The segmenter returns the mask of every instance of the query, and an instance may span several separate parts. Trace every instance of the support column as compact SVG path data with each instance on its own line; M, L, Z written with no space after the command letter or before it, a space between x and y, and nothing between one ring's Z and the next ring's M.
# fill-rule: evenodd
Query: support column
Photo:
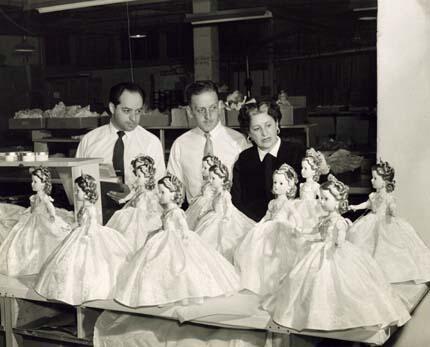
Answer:
M218 30L217 26L199 26L193 28L194 60L194 80L211 80L215 82L219 82L219 47ZM217 0L193 0L193 13L205 13L217 10Z

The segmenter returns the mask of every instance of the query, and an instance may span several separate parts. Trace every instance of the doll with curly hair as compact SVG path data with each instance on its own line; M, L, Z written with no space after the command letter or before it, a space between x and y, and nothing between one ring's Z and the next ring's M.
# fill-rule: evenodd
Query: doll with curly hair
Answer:
M394 170L388 162L381 161L372 167L372 177L371 182L375 192L371 193L368 200L358 205L353 205L349 208L354 211L364 209L370 209L370 213L356 220L350 229L348 236L350 241L374 257L391 283L398 283L410 281L417 283L424 283L430 281L430 250L410 224L401 218L396 216L395 200L392 194L395 187Z
M375 260L366 253L345 239L350 222L341 216L348 208L348 187L329 174L328 181L321 185L321 201L323 209L327 212L327 216L321 218L318 228L320 235L320 240L313 242L305 256L297 263L288 275L283 278L278 289L263 302L263 308L269 312L275 322L288 328L300 331L309 329L327 331L348 329L362 327L375 327L382 328L392 325L402 326L410 317L405 305L393 290Z
M210 167L209 172L209 181L214 191L214 196L211 208L206 214L201 217L194 231L216 249L228 260L233 263L234 253L246 234L256 223L249 218L235 207L232 203L232 198L229 191L231 184L227 167L223 163L219 163Z
M241 286L259 295L271 294L279 284L281 277L290 270L296 260L299 239L294 235L297 231L301 233L303 221L295 206L294 201L298 183L297 175L292 167L284 163L273 174L272 194L276 197L269 204L266 214L248 233L235 253L235 265L240 269L241 279Z
M68 234L71 230L70 225L56 214L56 210L53 204L53 200L50 196L52 187L50 171L44 167L32 168L31 176L32 180L31 186L35 194L30 197L30 208L19 216L19 220L8 233L5 239L0 246L0 273L11 276L20 276L38 273L42 265L46 259L51 253Z
M212 203L213 198L215 193L213 187L209 182L209 170L211 166L219 164L220 160L216 156L212 155L205 155L202 160L202 172L203 184L201 189L201 193L191 201L190 205L186 211L187 221L189 226L191 230L194 230L198 222L202 216L210 210Z
M133 257L120 273L115 292L115 300L125 305L132 307L162 305L173 303L183 304L203 302L205 298L231 294L239 289L239 279L233 266L214 249L208 245L195 233L189 229L184 211L179 207L183 202L182 183L174 176L169 174L158 181L159 198L164 210L162 218L163 228L150 236L145 244Z
M122 234L114 229L98 224L97 212L95 204L99 197L95 179L86 173L75 179L75 191L77 199L81 205L78 215L78 225L45 262L37 278L34 290L46 298L62 301L72 305L78 305L89 301L111 299L114 286L121 266L131 255L131 248Z
M106 225L121 232L129 242L135 252L145 243L149 232L159 229L161 226L161 219L162 209L155 190L155 183L154 178L156 170L154 161L150 156L140 155L131 162L136 179L129 195L119 201L121 203L128 201L121 210L115 212Z
M295 203L298 210L302 217L305 224L303 226L303 232L311 232L318 222L320 217L324 215L319 199L320 191L320 184L318 183L320 176L328 174L329 168L322 153L311 148L306 151L306 154L302 161L301 166L302 166L301 175L306 181L300 184L300 196Z

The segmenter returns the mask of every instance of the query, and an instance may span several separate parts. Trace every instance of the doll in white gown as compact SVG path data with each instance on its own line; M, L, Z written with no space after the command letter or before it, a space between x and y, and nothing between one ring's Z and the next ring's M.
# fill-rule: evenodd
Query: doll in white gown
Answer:
M298 331L306 329L330 331L362 327L373 327L382 328L392 325L402 326L410 317L406 307L398 296L394 292L377 263L368 254L344 239L350 222L339 215L348 209L348 187L329 174L329 180L321 185L321 201L323 209L328 213L327 217L322 217L318 227L322 239L313 242L307 254L297 263L288 276L283 279L278 290L264 301L263 306L271 315L274 321L281 325Z
M201 189L201 193L193 199L185 213L186 213L187 221L189 226L191 230L194 230L200 219L204 215L212 208L212 203L214 196L214 191L213 187L209 182L209 168L220 163L219 159L215 156L211 155L207 155L203 157L202 164L202 172L203 184Z
M205 215L201 217L194 231L199 235L209 244L217 250L229 261L233 262L234 253L241 242L247 233L256 223L240 211L232 204L231 197L229 190L230 187L229 174L227 167L221 163L210 167L209 172L209 181L215 192L212 203L212 207Z
M94 203L98 200L96 181L91 175L83 174L75 180L76 198L83 204L78 214L78 225L62 243L51 255L43 266L37 279L34 290L46 298L62 301L72 305L78 305L88 301L108 299L112 298L112 291L115 285L119 269L131 254L131 248L122 234L115 230L98 224L97 213Z
M18 221L21 214L26 210L25 207L8 203L0 203L0 244L2 243L12 228Z
M430 281L430 250L410 224L402 218L396 216L395 201L392 192L395 186L394 175L394 169L386 162L381 161L372 168L372 176L371 183L376 192L370 194L368 200L362 204L350 206L350 210L371 209L370 213L356 220L350 229L348 239L354 244L372 256L378 263L391 283L397 283L411 281L422 283Z
M17 276L28 275L38 273L42 265L46 259L68 234L71 230L70 225L64 221L61 217L57 216L55 208L52 203L53 199L49 195L52 188L50 171L43 167L33 168L32 175L32 190L37 193L29 198L31 206L26 212L21 214L18 221L9 232L0 246L0 273L11 276Z
M279 284L281 277L287 273L295 263L299 245L299 240L294 234L298 231L300 232L303 224L302 219L294 205L294 198L296 193L297 175L292 167L284 163L273 175L273 186L272 191L276 198L270 201L266 215L250 230L235 253L235 265L240 269L241 279L241 287L250 290L259 295L264 295L272 292Z
M145 245L135 254L130 262L120 272L115 293L115 300L127 306L135 307L144 306L163 305L173 303L186 304L190 302L202 303L205 298L232 294L239 289L239 279L234 267L215 250L204 242L199 236L188 228L184 211L178 206L183 202L181 182L174 175L167 175L158 182L160 201L164 208L162 219L163 223L163 228L149 237Z
M156 170L154 164L154 160L148 156L140 156L132 161L133 171L137 178L129 195L118 201L121 203L128 202L121 210L115 212L111 219L107 222L106 226L117 230L122 233L132 247L133 251L137 251L145 243L148 233L161 228L161 219L162 209L155 191L155 186L154 177Z
M322 153L311 148L306 151L306 154L302 161L302 166L301 175L306 181L300 184L299 199L297 199L295 203L298 210L304 221L303 232L311 232L314 227L318 224L320 218L325 213L321 207L321 204L319 198L320 190L320 186L318 182L320 178L320 175L325 175L329 173L329 168Z

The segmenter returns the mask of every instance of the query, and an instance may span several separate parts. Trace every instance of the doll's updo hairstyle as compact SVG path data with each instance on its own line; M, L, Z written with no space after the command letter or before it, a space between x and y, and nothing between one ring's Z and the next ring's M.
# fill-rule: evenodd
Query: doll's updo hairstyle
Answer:
M332 196L339 202L339 213L343 214L348 211L348 203L349 187L340 181L336 179L336 177L330 174L327 179L327 181L320 185L321 190L329 191Z
M154 177L156 172L155 163L152 157L143 155L141 155L132 160L131 164L133 168L133 172L136 176L138 171L142 172L147 179L148 177L148 180L146 184L145 183L145 188L149 190L153 190L155 187L155 181Z
M394 179L395 174L395 170L394 169L388 162L380 160L377 164L372 166L371 170L376 172L378 175L382 177L386 184L386 192L390 192L394 191L395 187L395 183L396 183Z
M272 177L275 175L284 175L286 179L286 180L294 182L290 190L286 194L289 199L294 199L296 195L297 191L298 176L294 169L289 165L285 163L284 163L278 169L274 171Z
M203 157L202 162L207 162L210 167L214 165L218 165L222 162L220 160L217 156L211 155L207 155Z
M225 165L220 162L216 165L214 165L209 168L209 172L212 172L220 178L222 179L223 183L223 189L228 191L231 187L231 183L229 179L229 173L228 169Z
M273 118L275 122L279 123L282 117L279 106L276 102L268 101L262 101L258 102L254 100L252 100L243 104L239 111L238 119L240 126L241 131L246 135L248 135L250 128L250 123L251 117L257 114L262 113L266 113Z
M43 184L44 182L44 188L43 190L45 194L50 195L52 189L51 174L48 168L40 166L32 169L31 175L34 176L38 177Z
M175 193L174 197L174 201L177 205L181 206L184 200L184 196L182 192L183 188L183 186L180 180L174 175L170 173L168 173L158 181L158 185L162 185L167 188L170 192Z
M324 156L321 152L317 151L313 148L309 148L306 152L305 156L302 161L302 162L306 161L315 172L315 176L314 174L313 179L316 183L317 182L319 181L321 175L325 175L329 173L330 168L326 161Z
M77 177L74 182L83 192L86 200L93 204L98 200L98 196L96 180L90 175L86 174L81 174L81 176Z

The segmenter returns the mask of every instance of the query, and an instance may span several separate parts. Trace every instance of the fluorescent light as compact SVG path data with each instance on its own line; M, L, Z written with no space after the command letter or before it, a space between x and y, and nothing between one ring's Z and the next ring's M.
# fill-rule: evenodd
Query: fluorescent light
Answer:
M71 2L48 6L50 5L44 6L43 4L39 5L41 7L35 7L40 13L44 13L60 11L67 10L82 8L98 6L112 4L128 2L136 1L134 0L89 0L87 1L79 1Z
M364 16L357 18L361 21L370 21L377 20L377 17L373 16Z
M354 12L372 11L377 10L377 7L364 7L362 8L354 8L353 11Z
M262 19L272 18L273 17L271 12L265 8L259 8L237 9L231 10L227 10L217 11L205 13L195 13L186 15L186 21L191 23L193 25L204 25L228 22L249 20Z
M32 45L28 42L26 37L24 36L21 42L15 46L14 51L17 53L29 54L35 52L36 50L35 46Z
M129 37L135 39L145 38L148 36L145 34L130 34Z

